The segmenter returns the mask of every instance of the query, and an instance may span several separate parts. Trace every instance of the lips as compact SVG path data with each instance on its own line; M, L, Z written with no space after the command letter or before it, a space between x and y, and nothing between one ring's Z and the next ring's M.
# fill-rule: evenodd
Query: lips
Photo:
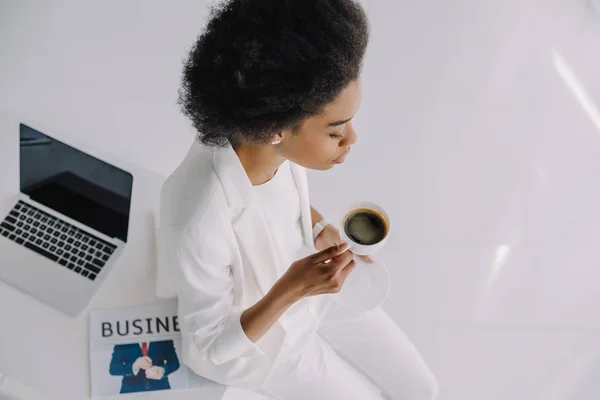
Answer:
M345 159L348 154L349 154L350 150L350 149L347 151L341 156L333 161L333 162L338 164L344 162Z

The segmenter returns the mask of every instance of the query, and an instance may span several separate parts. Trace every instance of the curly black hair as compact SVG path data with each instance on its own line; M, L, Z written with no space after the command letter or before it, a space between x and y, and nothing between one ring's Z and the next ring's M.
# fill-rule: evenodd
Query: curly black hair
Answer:
M201 143L211 146L235 145L241 142L266 143L279 131L289 129L295 130L305 118L317 115L350 83L359 77L369 37L369 23L364 10L357 0L230 0L213 7L205 30L198 38L185 61L178 101L184 114L192 121Z

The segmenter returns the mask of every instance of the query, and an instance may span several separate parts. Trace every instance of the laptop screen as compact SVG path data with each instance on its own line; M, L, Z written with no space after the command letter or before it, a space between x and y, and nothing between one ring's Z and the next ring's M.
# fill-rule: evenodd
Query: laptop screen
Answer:
M131 174L50 137L25 125L20 124L20 191L35 201L111 237L127 241L133 179Z

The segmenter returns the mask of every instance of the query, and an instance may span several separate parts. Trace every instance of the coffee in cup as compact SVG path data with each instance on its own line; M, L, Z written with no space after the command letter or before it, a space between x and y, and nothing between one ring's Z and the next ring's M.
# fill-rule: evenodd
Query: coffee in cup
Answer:
M341 223L343 239L348 242L350 249L355 253L361 255L367 255L372 254L379 250L384 244L389 234L390 228L390 222L387 213L380 207L373 203L361 203L350 207L349 211L345 213Z
M343 229L348 237L350 239L358 244L365 245L372 245L377 243L384 239L387 234L388 227L385 218L380 215L374 210L367 208L360 208L355 210L354 210L346 217Z

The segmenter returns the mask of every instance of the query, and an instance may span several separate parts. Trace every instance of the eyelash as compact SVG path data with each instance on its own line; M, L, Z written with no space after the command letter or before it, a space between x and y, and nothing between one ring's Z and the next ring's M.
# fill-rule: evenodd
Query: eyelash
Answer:
M338 134L330 134L329 136L334 139L341 139L342 137L342 135Z

